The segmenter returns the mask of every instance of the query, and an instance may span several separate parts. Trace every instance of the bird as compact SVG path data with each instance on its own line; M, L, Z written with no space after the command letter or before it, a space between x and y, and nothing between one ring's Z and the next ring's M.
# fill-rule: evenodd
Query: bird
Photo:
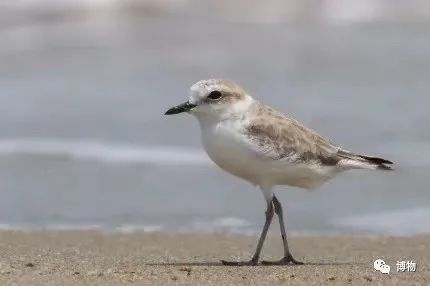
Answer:
M331 142L295 119L284 114L255 99L237 83L226 79L206 79L197 82L191 86L188 100L167 110L164 115L172 115L186 112L197 118L201 131L201 139L203 147L210 159L218 166L225 171L250 183L261 190L266 203L265 222L253 256L250 260L242 261L231 261L221 260L222 264L233 266L250 266L259 264L261 251L274 214L278 216L283 247L283 256L280 260L272 261L260 261L265 265L304 264L294 258L289 248L281 203L273 192L274 187L290 186L305 189L312 189L317 188L344 171L355 169L386 170L393 170L391 161L382 158L358 154L347 150Z

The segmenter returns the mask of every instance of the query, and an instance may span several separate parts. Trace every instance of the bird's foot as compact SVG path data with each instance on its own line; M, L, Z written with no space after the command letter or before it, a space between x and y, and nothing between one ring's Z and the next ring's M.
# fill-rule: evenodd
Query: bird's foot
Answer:
M277 261L262 261L262 264L265 265L286 265L291 264L298 265L302 265L305 263L295 260L291 254L290 254Z
M258 259L252 259L248 261L229 261L221 260L221 263L226 266L256 266L258 263Z

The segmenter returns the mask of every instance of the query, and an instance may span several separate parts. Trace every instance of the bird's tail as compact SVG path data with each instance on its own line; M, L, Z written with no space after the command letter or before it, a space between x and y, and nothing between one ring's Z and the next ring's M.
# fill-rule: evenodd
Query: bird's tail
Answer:
M375 169L386 170L393 170L391 166L388 166L393 164L394 163L390 161L382 158L365 156L366 155L358 155L358 157L366 161L366 163L371 164L369 165L374 166L377 168Z
M355 154L351 152L344 150L338 150L338 154L346 160L344 165L352 168L367 169L391 170L394 169L390 166L393 162L382 158L363 155Z

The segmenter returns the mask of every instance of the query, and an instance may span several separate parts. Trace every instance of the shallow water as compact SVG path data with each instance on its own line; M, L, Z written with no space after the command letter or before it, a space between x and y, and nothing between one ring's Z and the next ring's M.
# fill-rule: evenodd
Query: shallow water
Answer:
M312 193L292 188L277 192L285 207L289 231L300 233L367 232L405 235L430 232L430 193L428 189L430 165L430 121L429 104L430 38L428 22L379 22L363 24L295 23L276 21L268 23L253 20L237 22L218 19L202 8L187 5L175 10L149 9L78 12L48 12L2 7L0 62L0 225L4 228L40 227L57 228L100 228L111 231L197 230L206 231L219 230L255 233L264 219L264 205L261 194L250 185L223 173L212 164L201 149L198 126L195 120L186 116L164 118L163 113L168 107L185 100L188 87L197 80L210 77L232 78L244 85L253 96L295 117L346 148L385 157L396 162L396 171L390 173L361 171L349 172Z

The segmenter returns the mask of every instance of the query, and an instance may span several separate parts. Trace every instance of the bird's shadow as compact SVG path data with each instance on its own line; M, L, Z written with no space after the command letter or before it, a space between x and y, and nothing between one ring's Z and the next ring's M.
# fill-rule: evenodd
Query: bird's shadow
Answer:
M155 263L146 263L147 266L164 266L169 267L167 266L187 267L195 266L218 267L242 267L244 266L226 265L222 264L222 262L218 262L177 262ZM312 266L335 266L362 265L365 263L349 262L309 262L301 265L293 265L295 264L283 265L286 267L291 267ZM272 267L277 265L267 265L259 263L259 264L251 267Z

